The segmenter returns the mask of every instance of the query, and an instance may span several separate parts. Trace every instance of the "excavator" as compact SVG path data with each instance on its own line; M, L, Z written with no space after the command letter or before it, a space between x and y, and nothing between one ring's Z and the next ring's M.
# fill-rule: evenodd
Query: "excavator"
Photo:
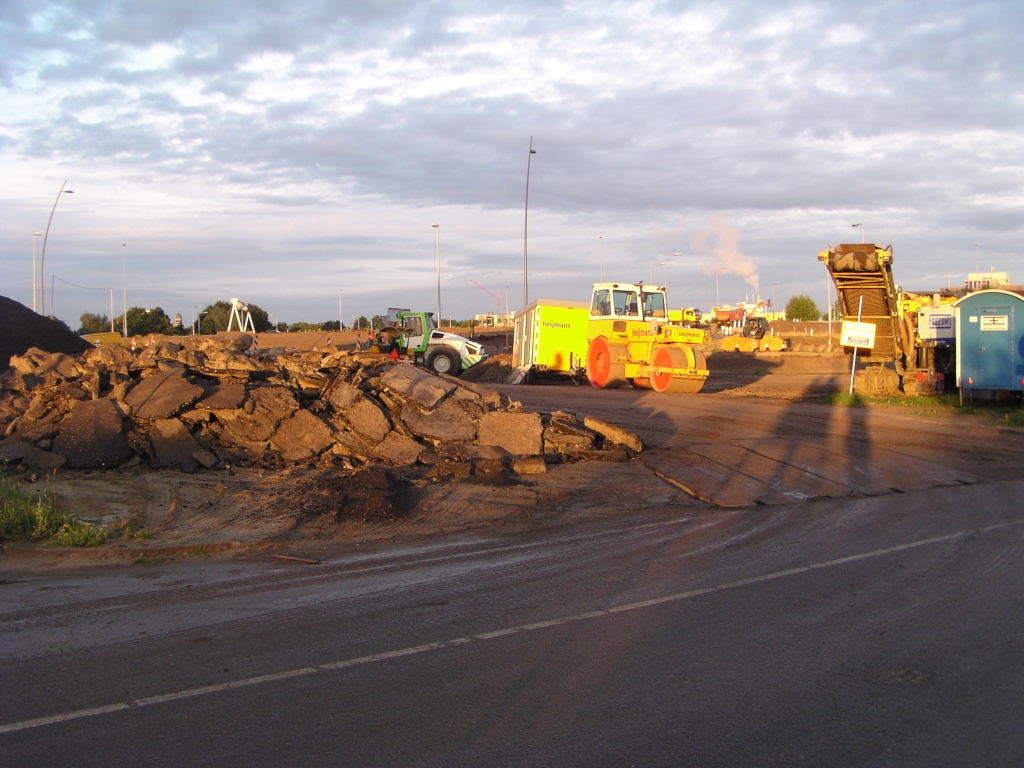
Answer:
M947 376L954 375L955 359L952 298L933 294L906 292L896 286L892 273L893 253L892 246L883 247L873 244L842 244L818 253L818 258L826 267L835 283L842 320L875 324L875 340L873 348L860 350L858 358L867 366L854 374L854 391L870 396L914 395L931 395L943 392Z

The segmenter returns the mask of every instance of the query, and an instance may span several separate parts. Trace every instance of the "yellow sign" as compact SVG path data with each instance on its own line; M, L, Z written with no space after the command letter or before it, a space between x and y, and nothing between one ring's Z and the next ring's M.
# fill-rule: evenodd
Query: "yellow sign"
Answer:
M870 349L874 347L875 339L876 327L874 323L847 321L842 322L840 337L840 344L847 347L866 348Z

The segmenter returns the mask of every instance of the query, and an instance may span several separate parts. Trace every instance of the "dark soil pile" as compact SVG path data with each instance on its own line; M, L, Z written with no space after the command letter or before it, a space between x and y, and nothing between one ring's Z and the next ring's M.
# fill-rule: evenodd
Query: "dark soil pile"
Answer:
M49 352L62 352L68 354L79 354L92 346L80 337L70 332L60 323L38 314L16 301L0 296L0 371L6 369L12 356L24 354L28 349L33 347Z
M513 371L511 354L502 354L489 357L463 372L461 378L465 380L477 383L487 383L492 384L505 383Z

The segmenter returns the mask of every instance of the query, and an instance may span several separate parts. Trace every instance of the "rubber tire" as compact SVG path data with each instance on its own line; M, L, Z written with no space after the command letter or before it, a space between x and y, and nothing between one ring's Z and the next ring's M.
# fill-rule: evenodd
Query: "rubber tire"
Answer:
M620 362L613 362L627 356L627 348L623 345L611 345L606 337L601 336L594 339L588 347L587 356L587 376L591 385L599 389L608 389L619 388L626 382L625 373L625 364Z
M461 358L458 353L451 349L446 347L441 347L435 351L431 352L426 359L426 368L436 374L442 373L453 376L458 376L461 371Z

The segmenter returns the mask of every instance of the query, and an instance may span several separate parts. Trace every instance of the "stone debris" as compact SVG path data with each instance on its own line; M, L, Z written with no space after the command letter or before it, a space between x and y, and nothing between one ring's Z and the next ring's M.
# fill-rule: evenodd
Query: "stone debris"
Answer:
M533 414L493 389L382 357L331 350L306 352L278 349L255 351L250 335L155 340L138 351L107 343L76 356L33 349L11 359L11 367L0 376L0 462L33 470L88 469L135 466L172 467L187 472L243 466L273 469L302 464L351 470L378 469L401 473L401 483L438 481L514 472L521 475L545 473L548 465L577 460L625 461L643 448L637 437L604 422L567 413ZM352 499L363 498L381 479L344 487ZM390 508L368 509L365 519L389 517Z

